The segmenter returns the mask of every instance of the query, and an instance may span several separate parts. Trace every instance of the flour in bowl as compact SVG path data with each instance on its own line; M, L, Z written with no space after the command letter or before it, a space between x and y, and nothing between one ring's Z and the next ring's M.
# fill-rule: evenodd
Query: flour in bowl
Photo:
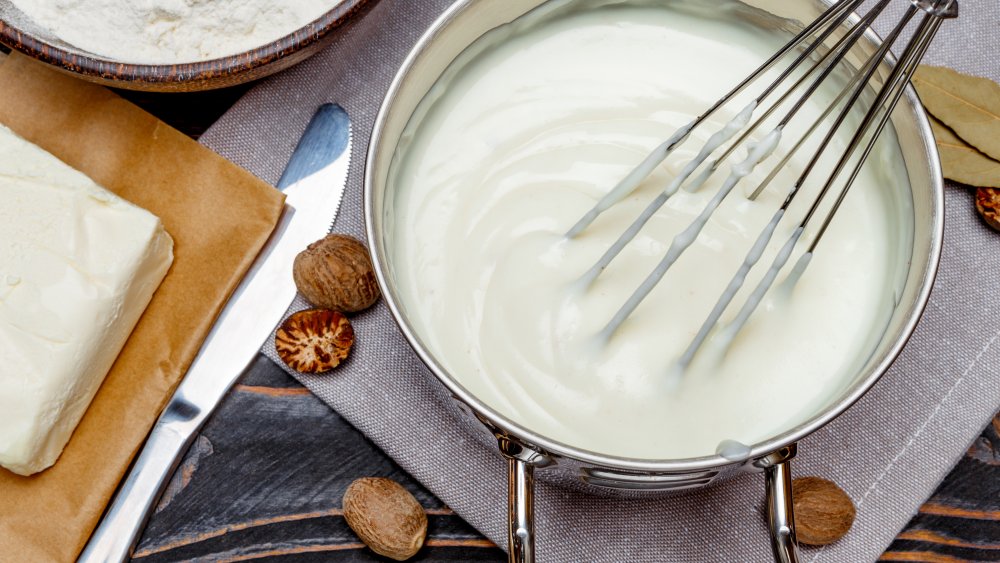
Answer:
M337 0L132 0L12 0L13 4L38 26L69 45L93 54L124 62L154 64L197 62L245 52L291 33L318 18L337 4Z

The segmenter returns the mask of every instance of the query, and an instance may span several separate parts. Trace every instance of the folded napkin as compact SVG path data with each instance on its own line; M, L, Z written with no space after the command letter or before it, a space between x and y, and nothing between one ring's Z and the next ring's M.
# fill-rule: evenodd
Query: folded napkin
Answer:
M803 442L793 472L829 477L843 486L858 506L858 518L849 537L825 549L804 550L804 561L857 562L876 560L1000 406L1000 286L1000 238L975 216L970 191L949 185L946 244L940 275L925 316L913 338L889 373L850 411ZM434 401L430 375L406 343L383 304L353 319L358 340L351 360L331 375L316 378L293 374L487 537L505 547L506 473L500 455L471 437ZM275 182L317 104L333 100L348 109L354 123L355 152L347 192L334 230L364 237L362 202L363 159L373 120L394 73L418 37L449 4L449 0L384 0L321 54L253 89L202 138L204 143L265 179ZM683 561L772 561L763 518L763 477L750 476L672 498L637 500L595 499L540 482L537 493L539 557L540 561ZM1000 47L995 10L985 2L968 2L961 21L947 23L929 61L1000 80ZM889 10L899 14L910 2L898 0Z

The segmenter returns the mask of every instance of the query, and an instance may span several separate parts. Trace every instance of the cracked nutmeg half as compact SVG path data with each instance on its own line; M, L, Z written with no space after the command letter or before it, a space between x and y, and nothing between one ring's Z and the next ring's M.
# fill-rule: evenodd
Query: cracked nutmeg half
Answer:
M1000 188L978 188L976 196L976 205L979 212L988 225L997 230L1000 230Z
M354 342L353 328L345 315L336 311L325 309L312 309L295 313L283 322L275 334L275 348L282 361L291 368L302 373L323 373L336 367L347 357Z

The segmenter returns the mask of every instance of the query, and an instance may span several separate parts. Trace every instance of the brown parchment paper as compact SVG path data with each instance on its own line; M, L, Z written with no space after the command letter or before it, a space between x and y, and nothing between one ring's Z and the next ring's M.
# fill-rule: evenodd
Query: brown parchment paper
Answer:
M274 228L283 207L283 194L104 88L50 70L26 57L14 55L0 63L0 122L94 179L97 183L160 216L175 243L175 261L55 466L33 477L21 477L0 468L0 560L20 563L73 561L85 545L126 469L193 359L221 309Z

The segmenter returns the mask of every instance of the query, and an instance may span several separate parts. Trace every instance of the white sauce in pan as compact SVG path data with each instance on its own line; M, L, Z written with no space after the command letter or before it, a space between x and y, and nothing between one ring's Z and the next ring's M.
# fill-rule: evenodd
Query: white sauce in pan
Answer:
M665 190L711 136L745 108L747 100L733 104L700 128L646 180L571 240L563 236L652 151L754 69L787 40L725 18L723 9L711 17L645 5L592 5L564 9L482 39L484 47L438 84L411 121L392 170L391 262L405 312L430 350L467 389L504 415L552 439L595 452L642 459L671 459L741 452L806 420L842 392L868 357L885 326L909 250L908 211L901 199L907 179L894 138L888 134L861 175L809 266L788 299L776 288L769 292L723 356L718 328L679 378L672 379L677 363L765 227L776 228L774 237L721 320L731 322L806 212L820 181L806 188L776 227L770 222L805 164L809 149L796 156L754 203L745 199L795 141L794 128L784 131L776 155L764 161L725 198L655 288L605 344L598 334L667 252L672 240L690 226L730 179L746 174L730 167L749 158L742 148L697 190L678 189L588 287L579 282L648 204ZM825 107L819 101L804 108L805 115L819 116ZM775 141L766 127L753 135L756 142ZM792 254L786 273L805 249L801 243ZM808 242L818 224L802 235Z

